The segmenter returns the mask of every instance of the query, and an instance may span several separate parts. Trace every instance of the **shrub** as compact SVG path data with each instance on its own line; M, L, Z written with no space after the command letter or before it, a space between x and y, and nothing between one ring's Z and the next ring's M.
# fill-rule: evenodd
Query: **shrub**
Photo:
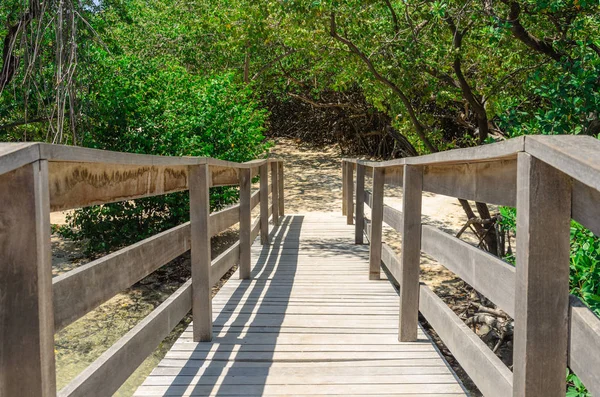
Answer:
M231 74L205 78L191 74L184 68L167 60L152 59L143 61L131 56L110 59L103 53L99 53L97 80L86 100L90 103L87 122L90 128L84 137L84 146L124 152L179 156L204 156L239 162L265 157L268 146L263 135L267 114L252 97L250 90L235 83ZM106 252L135 242L189 220L189 201L187 191L162 196L92 207L78 210L69 218L68 227L61 229L63 235L78 240L86 240L88 254ZM211 209L218 209L237 200L237 188L211 188Z

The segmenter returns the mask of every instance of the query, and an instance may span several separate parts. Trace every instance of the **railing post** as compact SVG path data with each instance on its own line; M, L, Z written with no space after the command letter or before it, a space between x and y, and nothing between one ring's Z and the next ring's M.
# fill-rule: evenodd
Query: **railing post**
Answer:
M279 202L279 214L281 217L285 216L285 212L284 191L284 166L283 161L278 161L278 178L279 196L278 194Z
M342 160L342 215L346 215L347 213L347 197L346 199L347 191L346 178L347 166L347 162L344 160Z
M357 165L357 171L356 173L357 177L356 200L356 212L355 235L355 244L364 244L364 195L365 173L365 166L359 162Z
M241 279L249 279L251 276L251 208L251 168L240 169L240 179L239 183L240 187L240 215L239 234L240 238L239 261L239 273Z
M565 375L567 363L568 319L571 198L571 183L568 177L552 167L526 153L519 153L517 169L517 245L516 264L513 397L549 396L565 396Z
M0 396L36 396L47 397L56 396L55 362L54 351L54 328L50 232L48 176L48 162L44 160L32 163L0 176Z
M210 221L210 205L209 190L210 172L208 163L190 167L189 185L191 236L191 256L192 286L193 296L192 301L193 323L193 338L195 342L201 342L212 341L212 289L210 283L211 260Z
M279 226L279 188L278 167L277 162L270 162L271 171L272 191L272 206L273 222L275 226Z
M403 342L416 341L417 337L418 322L420 258L421 238L422 185L423 181L423 168L418 166L405 165L403 173L403 188L402 211L403 215L402 228L401 266L399 312L399 341Z
M268 213L269 201L268 184L269 182L268 177L268 164L267 162L259 167L260 185L260 228L261 244L269 244L269 229L268 220L269 216Z
M381 263L382 241L383 212L384 190L385 168L381 167L373 167L372 205L371 212L371 225L370 248L370 254L369 279L374 280L380 279Z
M345 183L346 187L346 208L347 224L352 225L354 221L354 211L353 194L354 186L353 175L354 177L353 162L346 162L346 175L345 173L346 181Z

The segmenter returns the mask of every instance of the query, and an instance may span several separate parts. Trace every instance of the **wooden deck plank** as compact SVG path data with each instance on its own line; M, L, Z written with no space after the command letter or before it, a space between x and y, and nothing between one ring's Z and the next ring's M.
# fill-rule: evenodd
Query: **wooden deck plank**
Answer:
M193 324L185 331L157 367L136 392L135 396L204 396L221 395L268 396L333 395L466 396L464 389L430 340L419 326L416 342L398 343L398 294L388 280L369 280L369 246L354 245L354 228L346 224L346 217L330 214L307 214L282 217L280 226L271 231L269 245L252 245L252 280L240 280L238 274L234 274L213 299L213 342L193 342Z

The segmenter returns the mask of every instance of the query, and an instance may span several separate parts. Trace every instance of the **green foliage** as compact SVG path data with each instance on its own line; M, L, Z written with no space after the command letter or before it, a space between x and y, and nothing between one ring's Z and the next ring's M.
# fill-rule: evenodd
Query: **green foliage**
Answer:
M152 59L143 61L133 56L109 57L99 50L98 74L90 96L89 131L84 138L85 146L125 152L180 156L203 156L241 162L264 156L268 147L264 140L263 132L267 113L259 107L248 88L235 83L231 74L206 79L189 73L183 68L166 60ZM69 220L69 227L62 229L64 235L79 240L86 240L89 254L104 252L135 242L187 221L189 217L189 201L187 193L176 193L168 195L100 206L77 210ZM211 192L211 208L217 209L236 201L238 193L235 188L213 188Z
M566 397L592 397L591 393L588 392L586 388L578 377L573 373L567 369L567 379L566 377L567 384L567 388Z

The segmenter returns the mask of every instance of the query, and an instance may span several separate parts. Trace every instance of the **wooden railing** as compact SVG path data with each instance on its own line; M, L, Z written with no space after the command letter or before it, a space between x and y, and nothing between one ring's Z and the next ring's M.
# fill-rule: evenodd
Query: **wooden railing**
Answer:
M239 264L240 278L250 278L250 245L260 232L262 243L269 243L268 224L271 214L276 225L284 213L283 192L283 162L274 159L237 163L197 157L164 157L119 153L64 146L33 143L29 144L0 144L0 396L56 397L54 334L71 323L181 254L191 249L192 278L111 347L60 392L60 396L107 396L113 394L191 309L193 313L194 341L209 341L212 336L211 289L232 266ZM96 260L52 279L50 239L50 212L171 193L190 189L190 221ZM210 214L209 187L240 185L240 204ZM211 262L211 237L239 222L239 240ZM251 194L251 179L260 175L260 189ZM251 212L260 202L260 216L252 222ZM267 198L272 193L272 206Z
M569 295L570 221L574 219L600 236L600 141L590 137L566 136L527 136L491 145L383 162L371 162L347 159L343 161L343 211L350 225L356 219L356 243L363 243L363 230L370 239L370 279L379 278L382 261L400 286L399 341L416 341L418 315L420 311L485 396L514 396L545 397L566 395L565 373L568 365L594 396L600 396L600 319L577 298ZM422 224L421 199L423 191L486 203L517 207L516 267L430 225ZM513 372L476 335L428 286L419 283L420 252L427 253L497 305L514 319L514 349ZM384 184L403 187L402 211L384 205ZM383 221L402 235L400 259L382 239ZM372 177L371 192L365 191L365 176ZM371 208L371 221L364 217L364 204ZM356 173L356 191L354 195L354 177Z

